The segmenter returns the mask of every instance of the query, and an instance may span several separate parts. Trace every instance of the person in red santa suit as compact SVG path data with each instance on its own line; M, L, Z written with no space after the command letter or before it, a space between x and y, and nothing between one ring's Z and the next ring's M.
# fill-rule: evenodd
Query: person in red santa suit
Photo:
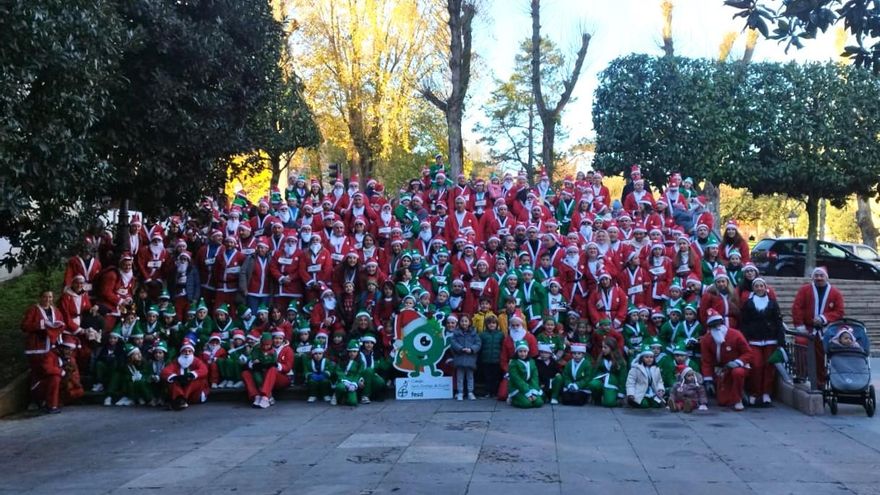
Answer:
M483 234L479 222L472 212L465 209L466 203L465 199L460 196L454 199L455 210L448 215L447 224L443 233L449 233L448 237L452 239L458 238L466 228L473 229L477 234L476 241L481 243Z
M168 252L165 248L164 243L164 238L160 228L154 228L150 234L150 241L148 245L141 247L136 256L137 269L141 280L147 290L148 297L153 301L156 301L164 285L164 279L168 266Z
M271 296L273 292L273 285L269 267L271 258L269 240L265 237L260 237L257 242L256 252L244 260L238 281L239 292L245 295L247 305L255 314L260 306L269 306Z
M724 320L724 324L728 326L738 326L740 307L741 306L736 288L731 286L729 278L726 271L723 266L718 266L714 271L715 282L705 289L701 298L699 306L699 313L701 322L707 323L709 309L713 309L716 313L721 315Z
M98 306L92 304L88 294L84 289L85 278L81 275L77 275L72 278L71 286L65 288L60 300L59 305L65 324L65 334L74 335L78 342L75 349L74 356L80 369L88 369L92 347L102 334L103 319L99 317Z
M305 254L298 248L298 239L295 231L287 230L282 248L274 254L269 265L269 274L276 283L276 288L273 302L279 307L287 308L293 298L300 301L303 297L304 287L299 275L299 267Z
M329 251L324 248L320 234L312 234L309 241L308 250L303 256L302 261L299 265L299 274L302 281L307 292L305 299L311 301L320 297L321 285L331 280L333 269L333 264Z
M134 296L136 281L133 267L134 261L130 253L124 251L120 258L118 267L106 272L102 278L101 283L99 302L101 314L105 314L104 329L111 329L115 326L117 318L121 315L120 308L132 304Z
M607 208L610 208L611 202L610 193L608 187L602 184L603 176L600 172L594 172L589 189L592 194L594 203L599 203Z
M751 350L747 341L740 331L724 324L723 316L713 309L709 309L707 319L707 326L709 331L700 340L701 356L701 367L705 386L709 395L716 395L719 406L733 406L734 411L743 411L742 391L749 371Z
M215 306L216 282L214 278L214 267L217 257L221 250L224 237L223 232L217 228L210 231L209 239L207 243L199 247L197 252L193 261L198 270L199 278L201 285L201 295L210 307Z
M129 252L132 253L137 254L142 246L145 246L149 242L146 231L143 229L140 215L134 213L129 224Z
M351 204L348 209L344 211L342 216L346 231L352 231L354 227L354 219L363 219L367 228L371 228L377 219L377 214L368 204L363 193L359 191L352 196Z
M597 289L590 294L587 301L587 308L590 319L596 326L599 321L606 318L611 320L613 328L620 329L626 320L628 302L625 293L618 287L613 284L613 278L608 272L603 270L599 274L599 283Z
M340 220L334 220L332 224L332 228L330 233L327 237L327 241L325 246L329 253L334 267L338 266L343 260L346 254L354 248L350 238L344 234L344 223Z
M205 364L194 356L195 349L192 340L184 339L177 358L167 364L160 374L160 380L167 384L168 402L172 410L182 410L188 407L190 403L202 403L206 401L209 389L207 380L208 370Z
M380 246L383 247L387 247L390 240L392 228L401 226L399 222L394 216L392 212L392 206L390 203L386 203L381 206L379 214L375 224L375 233Z
M570 245L565 248L565 255L560 266L560 277L563 290L563 295L566 299L571 309L579 314L586 314L586 303L589 292L587 288L587 280L585 274L588 269L585 261L582 257L576 245Z
M86 236L77 255L70 258L67 263L65 270L63 282L65 287L70 287L72 283L73 278L78 275L83 277L84 283L83 288L90 296L94 296L95 285L102 268L102 264L95 256L97 252L98 244L92 236Z
M344 330L341 319L338 314L338 302L335 294L332 289L322 284L319 301L314 307L311 313L310 320L310 324L313 334L323 331L330 334L337 330Z
M264 235L269 235L271 224L278 219L269 213L270 206L268 201L265 197L259 200L257 216L256 214L248 220L251 232L254 237L260 237Z
M646 204L653 209L654 205L654 199L651 193L645 189L644 179L640 179L633 182L634 186L633 191L626 196L623 202L623 209L629 214L635 216L640 216L643 208L643 204Z
M500 365L503 378L499 387L497 395L498 400L506 400L508 395L508 380L507 376L509 369L509 364L516 354L516 343L522 340L527 341L529 348L528 357L532 359L538 356L538 343L536 337L532 333L527 330L525 322L521 313L517 310L515 314L508 318L508 333L504 337L502 343L500 361Z
M243 296L240 291L239 282L242 275L242 268L246 259L246 255L238 249L236 239L228 236L224 241L223 247L218 254L214 266L213 278L216 282L215 307L226 303L230 309L230 317L235 318L235 309Z
M618 273L617 280L617 284L626 295L629 304L636 306L648 306L652 304L651 289L652 276L641 265L640 256L634 251L629 251L627 254L626 262L622 270Z
M498 200L495 204L494 210L488 210L481 220L483 223L482 227L483 233L483 238L486 239L496 235L501 239L512 233L516 223L515 219L509 213L507 204L502 200Z
M807 345L806 339L811 337L814 341L817 369L817 386L821 389L824 385L827 378L822 337L825 327L830 323L844 318L845 314L844 298L840 291L829 282L828 273L826 267L817 267L811 273L812 283L803 285L796 294L791 310L792 320L797 330L812 335L808 337L804 336L797 337L798 344Z
M43 291L40 296L39 302L26 310L20 327L25 336L24 348L31 372L30 379L30 389L34 394L35 402L45 401L49 412L55 412L59 406L59 399L60 375L57 355L53 352L54 346L60 343L65 326L63 314L53 305L54 295L52 291Z

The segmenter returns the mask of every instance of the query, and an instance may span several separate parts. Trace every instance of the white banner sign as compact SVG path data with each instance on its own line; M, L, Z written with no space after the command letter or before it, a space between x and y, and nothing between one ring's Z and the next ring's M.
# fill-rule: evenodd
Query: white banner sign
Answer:
M441 377L423 376L414 378L399 378L395 379L396 395L397 400L449 399L453 396L453 377Z

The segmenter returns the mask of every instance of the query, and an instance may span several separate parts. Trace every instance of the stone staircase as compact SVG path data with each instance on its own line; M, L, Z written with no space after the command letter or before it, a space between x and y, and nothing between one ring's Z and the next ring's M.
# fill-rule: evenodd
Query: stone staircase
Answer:
M842 292L845 303L845 313L848 318L856 319L864 323L871 341L872 351L874 355L880 354L880 282L855 280L838 280L832 279L830 283ZM791 308L796 292L803 284L808 283L810 279L799 277L764 277L768 283L776 292L785 322L791 326Z

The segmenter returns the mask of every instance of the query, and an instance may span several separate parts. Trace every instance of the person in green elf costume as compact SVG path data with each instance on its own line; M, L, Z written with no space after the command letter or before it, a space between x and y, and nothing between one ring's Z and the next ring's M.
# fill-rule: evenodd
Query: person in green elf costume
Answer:
M515 349L516 357L510 360L508 369L509 377L509 391L508 398L513 407L524 408L537 408L543 405L542 393L539 381L538 371L534 360L529 358L529 345L524 339L516 342Z
M215 330L216 327L213 320L208 314L208 308L203 298L201 298L196 307L195 318L187 323L185 330L185 334L194 334L199 345L204 345L209 337Z
M376 348L377 338L371 334L366 334L360 338L361 348L359 355L359 359L362 365L362 376L364 384L361 400L361 403L369 403L373 400L381 399L383 398L390 375L391 366L390 361L379 352Z
M153 401L152 387L150 386L149 369L145 366L140 349L136 346L130 343L125 345L124 350L126 357L126 364L114 373L108 393L110 397L116 397L115 406L121 406L143 405Z
M160 310L157 305L150 305L147 309L145 318L141 326L144 333L144 337L145 345L149 348L151 348L156 339L160 338L159 331L161 327L159 320Z
M452 263L449 262L449 251L445 246L436 251L437 262L431 266L425 273L426 278L430 281L433 293L437 294L442 289L449 290L453 277L453 270Z
M667 291L667 296L664 300L664 306L663 308L667 315L672 308L676 308L680 311L682 311L686 302L683 296L683 291L682 280L676 276L672 281Z
M561 197L555 211L555 217L560 229L560 233L564 236L568 234L570 230L572 216L575 209L575 202L573 198L573 191L565 187L561 192Z
M337 370L337 381L335 387L335 391L336 403L340 405L356 406L358 403L358 392L364 388L363 370L363 365L360 359L360 345L357 340L350 340L347 346L348 358L344 366L340 366Z
M659 340L666 350L671 352L678 338L677 336L684 333L684 323L682 320L682 310L674 306L668 308L667 313L668 320L660 327L658 335Z
M625 396L625 386L628 370L627 363L618 347L618 340L611 336L606 336L602 341L600 354L596 360L589 385L594 403L606 407L617 407L621 404Z
M664 384L668 388L674 384L675 378L675 363L673 358L664 351L664 347L661 341L655 335L645 340L645 345L649 346L654 354L654 360L653 364L659 368Z
M162 317L158 331L161 339L171 344L172 348L178 347L182 339L181 330L180 332L181 325L177 318L176 312L173 306L168 306L162 313Z
M301 385L305 383L305 370L308 363L311 359L311 352L313 345L311 339L309 321L300 321L296 331L295 341L291 343L294 353L294 383Z
M336 368L332 361L324 357L325 348L318 345L314 345L311 350L311 358L305 367L306 384L308 396L307 402L312 403L316 402L318 396L322 397L325 402L331 402L331 392L332 388L331 381L334 377L336 373Z
M151 358L146 364L146 371L144 372L149 382L153 398L149 403L150 406L159 406L164 405L164 394L165 396L164 384L160 377L162 369L166 366L169 360L168 356L169 354L167 344L162 341L156 342L151 350Z
M639 317L640 310L637 306L630 304L628 310L627 320L621 330L625 344L627 356L633 359L639 351L643 340L649 336L646 326Z
M546 299L545 288L539 283L534 280L534 272L530 265L524 265L519 268L522 279L517 292L517 297L530 328L536 326L544 314L544 308L543 304Z
M227 356L217 360L220 376L220 380L219 388L223 388L244 389L244 384L241 375L244 366L249 360L249 349L246 343L246 337L244 331L240 329L234 329L231 333L231 337L229 346L227 350Z
M673 358L675 363L675 367L674 371L676 379L677 379L682 370L688 367L695 370L700 369L700 362L691 357L691 353L687 348L686 343L682 341L676 344L672 352Z
M593 365L590 359L586 354L587 348L584 343L576 343L571 345L571 354L572 358L565 366L561 374L562 378L560 400L563 405L574 405L581 406L587 403L590 393L589 384L592 378L591 374L593 369Z
M565 344L563 336L558 330L556 321L549 317L545 317L541 326L538 330L536 337L538 344L549 344L554 361L558 361L563 359L565 348ZM565 365L562 362L560 366Z
M223 343L227 343L231 335L232 330L236 328L235 323L229 316L229 309L227 304L223 303L216 308L214 314L214 322L216 327L215 331L220 333L220 338Z
M266 369L276 366L277 355L272 345L273 335L269 332L262 332L260 340L260 344L251 350L245 369L242 370L242 379L249 374L255 386L254 390L258 390L262 387ZM251 391L253 396L248 399L253 400L258 397L257 392ZM261 407L258 403L254 402L254 407Z
M663 408L666 404L666 389L660 368L654 364L655 354L648 345L642 347L637 359L629 371L626 382L627 403L632 407L645 409L650 408Z

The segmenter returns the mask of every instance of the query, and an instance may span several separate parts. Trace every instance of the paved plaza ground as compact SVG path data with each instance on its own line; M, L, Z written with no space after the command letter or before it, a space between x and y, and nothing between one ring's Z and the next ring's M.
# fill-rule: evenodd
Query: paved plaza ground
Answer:
M60 415L0 420L0 493L127 494L380 494L527 494L560 493L667 494L880 494L880 419L868 419L861 407L842 405L839 416L808 417L784 406L736 413L715 408L701 415L591 407L546 406L538 410L517 410L495 400L464 401L383 402L352 408L284 401L269 410L256 410L239 403L215 402L178 412L86 406L66 408Z

